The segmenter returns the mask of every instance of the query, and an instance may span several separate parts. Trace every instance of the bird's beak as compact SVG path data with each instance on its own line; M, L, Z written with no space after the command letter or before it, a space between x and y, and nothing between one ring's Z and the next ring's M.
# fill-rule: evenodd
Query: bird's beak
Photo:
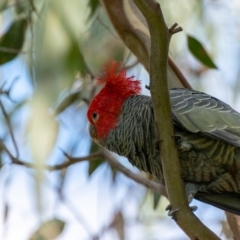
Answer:
M98 142L98 137L96 129L96 126L95 126L91 124L89 126L89 133L92 139L96 142Z

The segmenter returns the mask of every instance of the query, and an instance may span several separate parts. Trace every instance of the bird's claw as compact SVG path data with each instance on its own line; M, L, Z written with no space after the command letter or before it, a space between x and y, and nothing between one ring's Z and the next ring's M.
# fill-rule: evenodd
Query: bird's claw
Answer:
M194 195L192 194L188 194L187 199L188 200L188 204L190 204L192 201L194 197ZM194 212L199 208L197 206L189 206L192 212Z
M178 209L172 210L172 207L170 203L165 209L167 212L168 210L168 216L172 216L170 217L174 218L174 214L181 209ZM199 208L197 206L189 206L192 212L194 212Z
M184 140L183 140L181 136L177 135L174 135L173 137L176 143L177 143L178 149L180 152L184 152L188 151L192 149L192 145Z
M168 210L168 216L171 216L173 218L175 213L181 209L178 209L172 210L172 207L170 203L165 209L167 212Z
M182 139L177 141L178 146L178 150L181 152L186 152L191 150L192 149L192 145L185 141L183 141Z
M194 212L199 208L197 206L189 206L192 212Z
M194 197L194 195L192 194L188 194L187 197L188 203L189 205L192 201Z

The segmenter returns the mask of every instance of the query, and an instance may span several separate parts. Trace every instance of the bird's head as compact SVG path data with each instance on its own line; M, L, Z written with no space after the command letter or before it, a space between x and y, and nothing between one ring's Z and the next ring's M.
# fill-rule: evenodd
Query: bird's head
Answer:
M122 112L123 105L125 100L131 96L135 95L140 94L141 90L141 85L139 80L134 80L134 76L128 77L126 75L126 69L118 62L114 62L112 59L105 67L105 75L98 78L98 84L105 84L101 91L95 96L90 105L87 113L87 117L90 123L89 131L91 136L96 142L105 138L109 133L112 130L117 126L119 117Z

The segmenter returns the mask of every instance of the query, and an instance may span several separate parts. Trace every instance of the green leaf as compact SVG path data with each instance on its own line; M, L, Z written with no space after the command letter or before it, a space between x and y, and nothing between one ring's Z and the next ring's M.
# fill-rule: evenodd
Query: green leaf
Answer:
M57 219L52 219L42 224L39 228L30 238L30 240L52 240L56 238L56 237L60 235L64 228L65 224L66 223L61 220Z
M160 200L161 196L158 192L153 191L153 207L155 211L157 207Z
M14 59L20 52L24 44L25 32L27 25L27 20L25 19L14 21L8 30L5 34L1 36L0 41L0 65L1 65L10 61Z
M101 158L97 159L99 160L89 161L88 172L89 176L91 176L94 171L102 164L104 163L104 159L99 159ZM90 153L93 153L99 150L99 146L94 142L92 140L90 151Z
M2 153L0 152L0 170L3 167L3 161L2 161ZM1 151L1 150L0 150Z
M193 37L188 35L188 47L191 53L202 63L209 68L213 68L217 69L217 67L213 61L212 61L207 52L204 48L202 44L196 39Z
M8 0L1 0L0 7L0 12L4 11L6 9L8 2Z
M93 153L99 150L100 146L99 148L99 144L98 146L94 141L92 141L90 151L90 153Z
M99 0L89 0L88 6L89 6L91 10L89 16L89 20L92 16L93 18L93 16L97 10L99 6L100 5Z
M22 2L18 1L16 4L14 9L18 15L19 14L24 13L26 11L26 3L24 2ZM24 5L23 3L24 3L25 3Z
M67 66L70 71L74 71L78 70L81 73L82 77L85 77L87 73L87 68L85 62L85 61L79 47L79 45L77 41L73 41L72 43L66 59L67 61Z
M118 172L114 167L113 168L111 164L110 167L110 168L112 175L112 181L113 183L117 180L116 179Z
M88 171L88 175L91 176L94 171L101 165L105 162L104 161L100 159L98 160L90 161L89 164Z

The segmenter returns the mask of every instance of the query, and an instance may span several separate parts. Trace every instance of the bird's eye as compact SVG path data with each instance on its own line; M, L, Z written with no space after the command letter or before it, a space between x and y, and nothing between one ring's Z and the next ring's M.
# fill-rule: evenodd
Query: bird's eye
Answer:
M98 113L94 112L93 111L92 118L95 123L98 119L98 115L99 117Z

